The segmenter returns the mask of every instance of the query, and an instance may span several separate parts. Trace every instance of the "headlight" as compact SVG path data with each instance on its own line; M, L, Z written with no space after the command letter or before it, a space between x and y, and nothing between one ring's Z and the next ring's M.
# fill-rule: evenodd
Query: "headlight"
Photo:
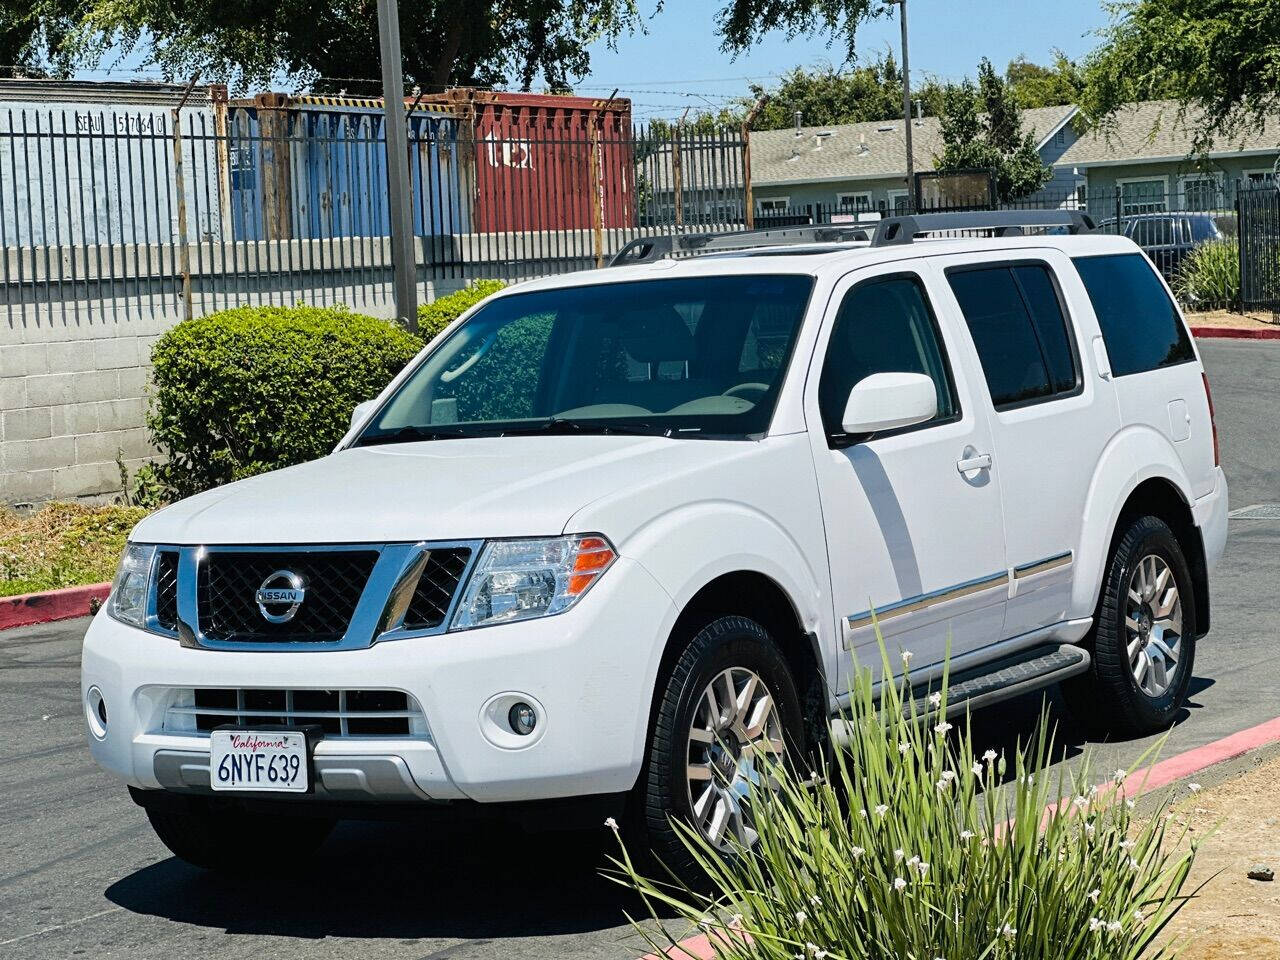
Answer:
M484 547L470 577L451 626L458 629L517 621L560 613L570 608L591 586L615 559L615 552L607 540L600 535L576 535L556 538L489 541Z
M119 564L107 606L109 614L117 620L138 627L145 627L151 571L156 549L154 545L135 544L130 543L126 547Z

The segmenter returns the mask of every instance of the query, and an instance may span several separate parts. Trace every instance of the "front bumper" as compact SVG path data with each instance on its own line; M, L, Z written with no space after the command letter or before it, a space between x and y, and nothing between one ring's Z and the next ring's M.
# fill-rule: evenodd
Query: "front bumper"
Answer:
M420 705L427 729L405 737L327 736L315 748L317 797L342 800L503 802L620 793L632 787L643 759L653 687L663 646L677 615L670 598L641 565L622 557L571 611L557 616L454 633L386 641L359 650L262 652L198 649L118 623L101 611L86 634L82 659L82 694L91 751L97 763L135 788L201 792L208 789L208 735L173 728L166 716L177 689L398 690ZM535 733L522 739L498 729L499 706L511 694L534 704L540 715ZM106 726L92 718L99 695L105 704Z

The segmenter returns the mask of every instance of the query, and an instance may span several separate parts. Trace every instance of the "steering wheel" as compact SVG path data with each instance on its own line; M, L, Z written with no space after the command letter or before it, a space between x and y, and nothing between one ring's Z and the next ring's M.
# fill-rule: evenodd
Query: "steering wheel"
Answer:
M750 400L754 403L759 401L769 390L769 385L757 382L748 382L735 385L723 391L722 396L739 397Z

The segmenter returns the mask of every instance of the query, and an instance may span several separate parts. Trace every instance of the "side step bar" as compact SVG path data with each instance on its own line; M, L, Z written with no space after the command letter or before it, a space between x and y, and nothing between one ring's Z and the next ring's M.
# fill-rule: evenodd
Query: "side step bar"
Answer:
M948 684L946 717L951 718L957 715L1044 688L1087 671L1091 663L1089 652L1083 648L1069 643L1036 646L1007 656L985 665L960 672L951 677ZM941 691L941 677L928 684L917 686L911 692L917 717L932 717L938 712L929 702L929 696L935 691ZM838 715L832 719L832 735L836 742L845 739L844 720Z

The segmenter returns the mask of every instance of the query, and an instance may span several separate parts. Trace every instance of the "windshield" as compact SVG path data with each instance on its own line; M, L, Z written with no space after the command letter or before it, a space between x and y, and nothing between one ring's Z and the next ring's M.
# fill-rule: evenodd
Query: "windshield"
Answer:
M640 433L678 437L744 437L766 431L813 284L813 277L798 275L752 275L652 280L565 288L499 297L484 305L427 357L356 440L356 445L462 437L547 433Z

